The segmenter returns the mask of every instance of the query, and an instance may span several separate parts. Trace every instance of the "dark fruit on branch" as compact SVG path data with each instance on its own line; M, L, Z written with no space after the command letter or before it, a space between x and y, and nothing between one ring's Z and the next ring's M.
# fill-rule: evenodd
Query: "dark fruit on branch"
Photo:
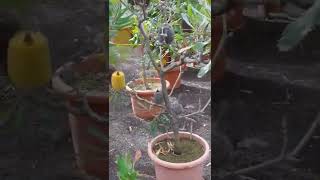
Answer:
M149 5L150 1L151 0L128 0L128 3L132 5L138 5L145 4L147 7Z
M173 42L174 38L174 33L173 29L170 25L166 24L164 25L163 26L159 28L158 33L158 38L160 43L163 44L171 44Z
M162 104L164 99L163 100L163 96L162 92L157 89L154 95L154 103L157 104Z

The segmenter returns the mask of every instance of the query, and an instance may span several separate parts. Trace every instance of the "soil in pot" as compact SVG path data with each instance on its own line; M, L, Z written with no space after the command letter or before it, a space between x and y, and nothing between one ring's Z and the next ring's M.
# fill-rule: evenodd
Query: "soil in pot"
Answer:
M86 72L88 73L81 73L73 72L72 75L72 81L70 81L70 85L80 90L81 91L86 91L84 92L91 91L104 91L106 92L108 90L107 85L108 82L107 81L106 74L102 72L98 73Z
M138 85L138 83L131 85L131 88L135 91L151 90L161 89L161 84L157 82L148 82L146 83L148 87L149 88L146 88L145 84L141 84L139 83Z
M192 139L182 138L184 139L180 139L179 146L179 152L176 152L174 147L172 149L172 145L174 146L174 141L170 140L164 140L157 143L153 148L154 152L161 152L158 156L158 158L164 161L170 162L173 163L184 163L193 161L199 158L204 154L204 150L202 146L196 141Z

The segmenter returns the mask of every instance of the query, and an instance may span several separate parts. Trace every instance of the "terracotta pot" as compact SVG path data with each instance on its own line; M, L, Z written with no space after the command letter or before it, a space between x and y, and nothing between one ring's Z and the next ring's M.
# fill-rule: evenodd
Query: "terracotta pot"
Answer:
M77 107L79 103L79 97L73 88L62 79L62 74L66 71L70 70L82 73L87 72L92 72L96 73L101 72L105 72L105 65L98 59L99 55L95 54L86 58L78 64L68 63L58 69L54 75L52 81L52 85L55 90L56 91L64 96L66 100L71 118L69 120L72 134L74 149L77 156L77 165L89 174L89 175L98 177L102 179L106 179L108 174L108 170L105 153L100 153L105 151L105 142L96 137L94 137L88 133L88 128L92 127L104 133L102 134L108 137L108 125L104 122L98 122L94 119L74 111L73 109ZM106 92L93 91L87 93L87 101L92 110L98 114L103 115L101 114L107 115L109 108L109 101ZM88 151L86 149L91 147L97 150L95 151Z
M175 89L179 88L181 85L181 75L179 79L178 78L180 73L180 67L176 67L165 74L165 78L168 82L169 80L170 85L168 89L171 90L173 87L176 82L176 84ZM171 60L171 58L169 54L166 54L164 58L166 62L170 62ZM181 70L184 71L188 68L187 67L185 63L184 65L180 66L183 68ZM175 60L178 61L178 58Z
M144 49L143 45L139 45L133 49L134 56L135 55L139 57L143 57L144 53Z
M127 29L123 29L119 31L118 32L114 38L112 40L113 43L118 44L129 44L129 41L132 37L132 29L130 28L125 28Z
M215 81L217 81L221 80L224 76L226 65L226 54L224 49L222 49L222 51L218 57L217 57L215 66L213 67L211 71L212 75L211 79ZM221 16L217 16L214 21L212 42L213 50L213 55L215 54L219 44L222 37L223 31L222 22L222 18Z
M97 73L102 72L106 72L105 67L103 62L102 64L98 57L98 54L94 54L83 59L79 64L71 63L67 63L59 68L57 70L54 75L52 79L52 85L55 90L61 94L63 94L68 102L72 105L76 105L78 100L79 100L79 97L75 91L75 89L69 85L62 79L62 75L64 71L70 70L75 71L81 73L90 72ZM106 96L106 92L101 92L93 91L87 93L87 98L89 105L93 110L99 114L107 113L108 111L109 104Z
M281 4L276 1L274 2L270 2L266 1L264 7L265 5L265 11L267 15L270 13L280 13L282 11Z
M195 134L192 134L188 132L180 132L179 134L181 138L190 138L190 134L200 145L202 145L204 149L204 154L198 159L191 162L183 163L172 163L164 161L158 158L152 150L155 144L163 140L172 139L173 133L171 132L167 134L162 134L156 137L150 142L148 144L148 154L154 164L156 176L156 180L203 180L203 167L205 162L209 159L210 151L208 143L201 137Z
M141 79L137 79L133 81L131 81L127 84L126 89L131 95L131 99L132 107L133 112L136 117L149 121L161 113L162 109L161 107L151 105L143 101L138 99L131 88L130 89L130 84L143 84L143 80ZM137 90L135 91L138 97L145 99L149 101L153 101L154 95L156 91L155 89L152 90ZM153 82L160 83L160 78L148 78L147 81L149 82ZM166 82L166 86L167 88L171 85L170 84L167 80Z
M105 145L109 142L105 141L102 141L88 132L88 127L97 129L101 132L108 132L108 127L106 123L94 121L88 116L75 115L70 113L69 116L69 120L72 136L73 145L76 156L77 163L78 167L84 170L88 174L105 180L108 176L108 167L107 165L108 159L105 153Z
M226 66L226 62L227 64L226 59L226 54L224 50L222 50L221 54L217 57L216 62L216 63L212 69L211 74L212 72L211 76L211 80L215 81L219 81L223 79L224 77Z
M165 78L170 84L171 85L167 88L170 90L172 89L175 83L176 83L175 89L179 88L181 85L181 75L179 79L178 79L180 72L180 67L177 67L165 73Z
M239 6L236 6L236 7L232 9L228 12L226 17L227 19L227 24L228 30L235 31L241 29L245 24L246 23L246 19L243 15L243 7Z
M223 32L223 28L222 17L220 16L216 16L213 21L213 28L212 43L213 53L215 53L215 49L216 50L219 43L222 37Z

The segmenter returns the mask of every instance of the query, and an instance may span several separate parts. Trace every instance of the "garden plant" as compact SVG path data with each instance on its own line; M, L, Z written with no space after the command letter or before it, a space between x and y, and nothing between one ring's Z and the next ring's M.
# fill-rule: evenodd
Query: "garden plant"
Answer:
M165 133L158 136L148 144L148 155L154 161L157 179L184 179L188 176L194 179L202 179L202 167L209 155L209 147L206 141L201 137L190 132L178 132L178 125L179 121L187 121L196 122L191 116L203 113L212 100L210 98L204 107L199 107L199 111L195 112L191 114L183 115L183 107L179 102L173 101L171 96L174 90L179 87L179 81L188 64L192 66L197 65L200 69L198 76L201 77L210 71L211 66L210 62L211 42L211 1L164 1L113 1L127 11L125 12L132 17L132 37L129 41L132 47L139 45L143 47L143 55L141 58L141 63L142 69L141 78L128 82L124 87L124 73L115 70L111 80L112 90L120 93L121 90L129 93L131 97L131 102L135 116L157 126L160 121L165 122L164 127ZM175 74L174 78L170 79L167 74L174 69L177 69L179 73ZM165 171L168 167L171 171ZM178 171L172 171L175 169L181 169ZM183 29L187 24L188 28Z

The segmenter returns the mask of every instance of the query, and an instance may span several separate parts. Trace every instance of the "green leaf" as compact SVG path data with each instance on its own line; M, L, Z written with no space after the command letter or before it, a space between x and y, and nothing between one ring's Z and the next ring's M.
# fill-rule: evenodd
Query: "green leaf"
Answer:
M179 50L178 53L180 54L194 47L196 45L191 45L186 47L185 47Z
M181 15L183 19L188 25L194 29L193 25L191 24L188 17L186 13L182 13Z
M193 47L193 50L198 51L203 51L205 46L208 45L209 41L205 41L207 42L196 42Z
M314 5L309 9L306 11L304 15L300 17L295 21L289 24L285 29L282 34L282 36L277 45L280 51L288 51L293 48L297 46L301 40L303 40L308 34L310 32L315 28L315 26L320 24L320 1L316 1Z
M118 58L119 59L120 59L120 55L116 47L114 46L109 46L109 64L114 64L112 65L116 64Z
M208 73L211 69L211 60L209 63L200 69L197 75L198 78L201 78Z
M150 132L151 136L155 137L157 134L157 128L158 130L156 120L155 120L151 122L150 125Z
M117 174L120 180L137 180L138 174L138 172L134 169L133 164L130 153L126 153L126 154L118 156L116 160L117 168Z

